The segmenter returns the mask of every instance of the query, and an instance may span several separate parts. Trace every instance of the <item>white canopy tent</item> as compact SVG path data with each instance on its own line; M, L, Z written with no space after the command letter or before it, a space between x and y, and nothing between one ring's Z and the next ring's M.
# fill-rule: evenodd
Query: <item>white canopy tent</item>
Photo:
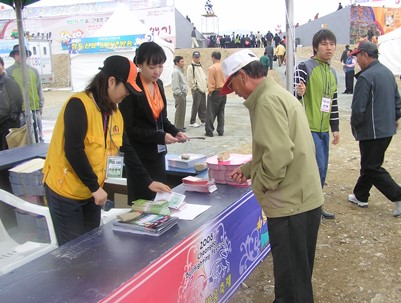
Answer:
M135 50L140 43L146 41L153 41L159 44L165 51L167 58L161 78L165 86L171 84L171 76L174 65L173 62L174 52L174 48L173 44L166 41L157 36L154 36L146 30L145 26L140 22L135 12L130 11L128 7L122 4L118 8L110 17L106 23L90 38L97 39L95 38L109 37L111 42L115 38L120 38L138 36L136 45L117 48L116 50L81 53L78 52L74 54L74 51L70 53L71 63L71 79L73 91L80 91L84 90L88 83L97 72L99 67L103 66L103 61L109 56L116 54L127 57L132 60L135 55ZM72 42L78 40L72 38Z
M394 75L401 75L401 27L379 37L378 39L379 51L379 58L380 62L390 69Z

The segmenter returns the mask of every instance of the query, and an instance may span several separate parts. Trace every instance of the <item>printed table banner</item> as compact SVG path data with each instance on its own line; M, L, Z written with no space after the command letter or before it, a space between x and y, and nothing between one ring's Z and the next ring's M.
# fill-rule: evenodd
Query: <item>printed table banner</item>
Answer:
M195 232L136 275L100 302L180 302L185 303L194 302L224 302L232 295L242 282L270 251L269 239L266 218L256 199L251 191L230 206L216 218L200 228Z

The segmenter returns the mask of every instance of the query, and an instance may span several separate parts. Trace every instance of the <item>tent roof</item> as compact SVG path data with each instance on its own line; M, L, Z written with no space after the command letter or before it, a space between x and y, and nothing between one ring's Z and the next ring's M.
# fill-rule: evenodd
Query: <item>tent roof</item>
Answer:
M25 6L26 6L39 1L40 0L20 0L22 10ZM10 6L15 7L15 1L13 0L0 0L0 3L3 3Z

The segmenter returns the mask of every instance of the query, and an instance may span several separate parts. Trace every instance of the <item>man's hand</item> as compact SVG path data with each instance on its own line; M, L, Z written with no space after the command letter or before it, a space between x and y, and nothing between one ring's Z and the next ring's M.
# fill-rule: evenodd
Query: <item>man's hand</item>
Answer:
M301 81L297 86L297 95L300 96L304 96L304 95L306 91L306 87L304 83L304 82Z
M242 172L239 166L238 168L234 169L229 175L229 176L234 182L239 183L246 183L247 181L247 179Z
M331 133L333 134L333 138L332 143L333 144L335 145L339 143L340 139L340 135L338 131Z

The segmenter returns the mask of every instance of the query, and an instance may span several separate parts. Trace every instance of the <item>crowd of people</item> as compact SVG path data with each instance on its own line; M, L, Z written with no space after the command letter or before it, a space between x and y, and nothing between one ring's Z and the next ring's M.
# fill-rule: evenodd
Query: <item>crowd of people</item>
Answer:
M209 36L208 41L208 47L234 48L263 48L270 44L274 44L276 48L280 42L283 41L285 42L286 38L279 33L274 34L269 30L266 34L262 34L259 30L256 34L252 31L248 34L237 34L233 31L232 34L218 35L213 35Z

